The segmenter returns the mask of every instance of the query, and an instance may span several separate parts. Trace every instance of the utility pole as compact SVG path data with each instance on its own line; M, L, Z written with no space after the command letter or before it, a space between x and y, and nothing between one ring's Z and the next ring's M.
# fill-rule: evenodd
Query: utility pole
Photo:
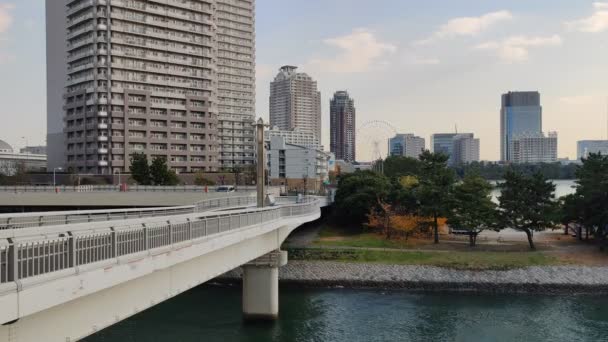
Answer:
M259 118L256 124L253 125L256 127L257 151L257 207L262 209L265 205L265 197L266 193L265 184L266 154L264 140L264 129L267 125L264 122L262 118Z

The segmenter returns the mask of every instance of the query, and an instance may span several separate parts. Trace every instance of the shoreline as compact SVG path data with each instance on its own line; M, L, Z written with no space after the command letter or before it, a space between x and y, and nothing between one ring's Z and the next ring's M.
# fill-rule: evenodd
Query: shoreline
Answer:
M538 266L501 271L480 271L460 270L428 266L371 264L318 261L291 261L279 271L280 286L312 288L335 288L420 291L425 292L449 292L501 294L509 293L518 294L544 294L548 295L567 294L608 294L608 267L568 266ZM236 269L216 278L213 282L227 284L241 283L242 269Z

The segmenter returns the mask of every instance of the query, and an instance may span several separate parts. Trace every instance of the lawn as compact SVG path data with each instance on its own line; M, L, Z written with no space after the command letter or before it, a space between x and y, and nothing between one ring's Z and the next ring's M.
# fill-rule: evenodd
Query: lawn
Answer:
M561 265L566 263L557 258L540 252L482 252L472 251L468 252L444 251L402 251L396 250L384 251L380 250L348 249L312 248L310 249L295 249L289 251L290 259L295 260L328 261L390 264L403 265L422 265L435 266L456 269L481 270L503 270L534 266Z
M313 244L313 246L324 247L344 247L367 248L393 248L400 249L412 247L412 243L403 239L393 240L386 240L384 237L374 233L356 230L354 233L346 231L342 229L330 226L324 226L319 233L319 237Z

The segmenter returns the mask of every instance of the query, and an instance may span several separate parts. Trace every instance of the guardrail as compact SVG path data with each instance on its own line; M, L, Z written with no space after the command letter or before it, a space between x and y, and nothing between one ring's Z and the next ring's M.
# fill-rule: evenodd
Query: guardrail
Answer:
M57 233L0 240L0 283L8 283L61 271L71 270L76 273L77 267L104 261L109 262L113 260L118 263L120 257L147 252L150 253L156 249L172 247L176 244L190 242L194 243L209 236L247 227L273 222L280 219L311 214L320 209L320 200L314 199L306 203L256 209L246 209L242 211L208 216L196 219L184 218L127 226L107 227L91 230L85 226L78 229Z
M67 211L17 214L0 214L0 230L14 229L47 226L93 222L110 221L152 217L188 214L207 211L214 209L227 208L255 204L256 202L256 197L248 196L242 196L238 197L227 197L211 199L198 202L194 205L187 206L135 209L98 210L82 211Z
M0 192L12 192L16 193L37 192L66 192L70 193L87 192L121 192L121 189L119 185L97 185L69 186L61 185L55 186L49 185L51 186L0 186ZM201 186L189 185L167 186L150 186L130 185L123 190L126 192L198 192L202 193L207 192L216 192L217 186ZM238 186L234 188L236 192L249 192L257 190L255 186Z

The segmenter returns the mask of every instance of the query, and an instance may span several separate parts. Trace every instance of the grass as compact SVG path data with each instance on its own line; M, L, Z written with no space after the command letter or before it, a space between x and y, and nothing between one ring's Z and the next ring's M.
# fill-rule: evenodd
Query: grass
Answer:
M555 257L547 255L541 252L479 252L473 251L469 252L419 251L385 251L377 250L312 248L314 249L299 249L289 250L291 260L331 261L365 263L373 263L403 265L422 265L435 266L455 269L478 270L504 270L535 266L561 265L565 263Z
M344 247L367 248L394 248L399 249L411 247L408 241L402 239L398 240L387 240L383 237L375 233L368 233L357 229L355 232L349 232L342 229L330 226L323 226L319 233L319 237L313 244L313 246L324 247Z

